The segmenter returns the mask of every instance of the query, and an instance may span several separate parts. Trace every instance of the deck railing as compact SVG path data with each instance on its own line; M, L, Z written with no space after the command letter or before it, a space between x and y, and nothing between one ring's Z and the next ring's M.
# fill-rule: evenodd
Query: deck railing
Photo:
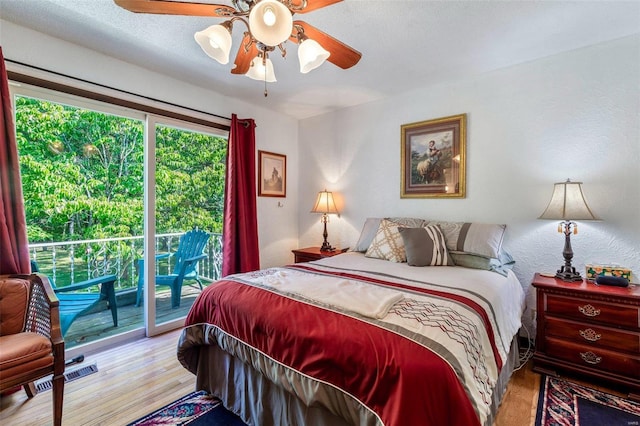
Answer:
M57 286L61 287L106 274L115 274L118 278L116 289L120 291L137 287L137 260L142 258L144 237L140 236L130 237L112 238L46 243L35 243L29 245L31 259L37 262L40 271L50 277ZM212 281L219 279L221 274L222 254L222 235L218 233L210 233L210 239L204 250L208 257L198 263L199 274L202 279ZM184 233L156 234L155 241L156 253L174 252L177 248L180 236ZM168 274L173 270L172 257L165 259L156 263L157 274Z

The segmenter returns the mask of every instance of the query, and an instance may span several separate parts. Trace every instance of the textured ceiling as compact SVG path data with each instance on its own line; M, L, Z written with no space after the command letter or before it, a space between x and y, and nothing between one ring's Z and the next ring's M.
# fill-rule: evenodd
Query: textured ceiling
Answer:
M193 33L223 20L216 18L135 14L118 7L112 0L0 0L0 17L6 20L200 86L299 118L303 118L345 107L379 99L414 88L479 74L640 32L640 1L484 1L348 0L293 18L304 20L361 52L363 57L355 67L344 71L329 62L305 75L298 73L297 46L287 41L288 56L271 55L278 81L268 85L269 97L263 98L263 83L230 73L234 55L228 65L221 65L204 54L194 40ZM243 28L239 22L234 26L232 56L238 47ZM202 3L217 3L211 0L196 0ZM221 0L217 2L230 5L230 0Z

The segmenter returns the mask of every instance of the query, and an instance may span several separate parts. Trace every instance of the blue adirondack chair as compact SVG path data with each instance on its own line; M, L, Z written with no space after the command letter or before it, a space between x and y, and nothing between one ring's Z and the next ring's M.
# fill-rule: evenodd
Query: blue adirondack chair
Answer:
M114 285L117 279L116 275L107 275L76 283L72 285L58 288L52 279L49 279L59 301L59 311L61 330L63 337L75 319L79 316L86 312L102 300L107 300L112 316L114 327L118 327L117 316L117 306ZM100 292L77 292L80 290L95 286L100 285ZM31 266L32 272L39 272L38 266L35 261L31 261Z
M169 286L171 289L171 303L173 309L179 307L181 298L182 285L185 280L195 280L202 291L202 283L199 277L197 269L197 265L199 261L207 257L203 252L210 236L209 233L202 230L194 229L187 232L180 237L179 243L176 252L156 255L156 260L171 257L174 259L174 267L172 273L168 275L155 275L155 282L156 286ZM137 291L136 306L140 306L142 300L144 283L144 262L142 258L138 262L138 286Z

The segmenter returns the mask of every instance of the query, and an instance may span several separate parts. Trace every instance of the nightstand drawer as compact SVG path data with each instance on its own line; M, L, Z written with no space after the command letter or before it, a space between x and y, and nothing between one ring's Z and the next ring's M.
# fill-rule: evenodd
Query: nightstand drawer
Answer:
M609 348L615 350L620 350L635 353L640 352L640 332L633 332L590 324L583 322L578 322L566 320L548 316L546 319L546 324L545 335L556 337L582 344L594 347Z
M305 253L301 254L295 254L295 263L311 262L312 261L319 260L321 257L315 255L303 254Z
M537 323L536 348L533 358L533 371L549 374L557 374L557 370L564 370L586 376L597 383L604 381L620 386L621 390L628 391L631 398L640 399L640 332L639 321L640 299L640 285L632 284L625 288L617 287L598 286L585 280L581 282L565 282L559 279L536 274L532 283L536 290Z
M545 339L546 353L550 356L575 364L577 366L587 367L631 377L637 380L640 376L640 359L639 357L594 347L574 343L549 337Z
M639 329L639 312L637 307L621 305L617 304L594 300L564 297L556 295L546 294L546 311L548 315L552 314L575 319L581 321L592 321L600 323L611 324L620 327Z

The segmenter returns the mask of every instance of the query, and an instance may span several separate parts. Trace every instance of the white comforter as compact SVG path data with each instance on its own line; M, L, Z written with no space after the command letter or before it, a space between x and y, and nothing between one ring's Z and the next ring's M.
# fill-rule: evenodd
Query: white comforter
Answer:
M507 277L494 272L461 267L416 267L410 266L406 263L398 263L365 257L363 253L353 252L348 252L337 256L329 257L310 263L336 268L374 272L384 275L395 276L417 281L416 283L422 282L425 287L445 287L449 290L454 289L462 295L474 294L480 296L484 299L483 306L494 311L497 328L500 332L501 341L503 342L501 355L504 357L509 350L509 346L513 337L521 327L521 319L525 306L525 295L522 285L513 272L509 271Z
M521 326L521 319L525 305L525 295L521 284L511 270L506 277L494 272L460 267L414 267L407 264L383 261L366 257L360 253L350 252L340 255L326 258L311 263L332 269L350 271L358 271L361 275L385 279L389 277L399 277L411 281L411 285L420 288L438 289L474 300L486 311L494 333L493 338L503 365L506 361L512 340ZM404 300L399 303L410 305L397 309L391 309L387 315L380 319L385 322L395 324L425 336L441 344L460 358L469 357L468 344L477 345L476 351L482 354L481 358L488 360L493 358L489 336L474 329L480 328L481 324L466 324L474 335L470 340L460 341L441 331L450 325L445 323L438 329L430 321L421 322L403 315L402 309L411 309L411 300L421 301L423 297L416 293L409 295L405 292ZM489 415L491 397L490 391L495 385L499 372L494 363L470 360L469 364L461 363L465 377L474 378L476 386L469 386L470 392L477 401L482 422ZM459 310L462 305L443 299L437 304L445 307L450 306L452 311ZM452 323L450 327L457 328L460 324ZM469 315L470 320L475 316Z

